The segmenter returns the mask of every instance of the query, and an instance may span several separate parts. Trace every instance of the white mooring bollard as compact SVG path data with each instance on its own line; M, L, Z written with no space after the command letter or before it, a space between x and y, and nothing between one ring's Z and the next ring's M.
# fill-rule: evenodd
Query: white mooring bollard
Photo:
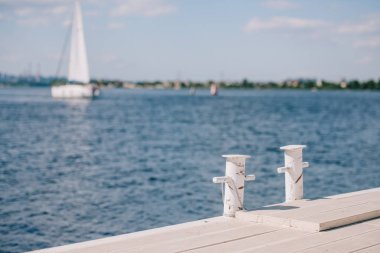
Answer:
M285 173L285 184L286 198L286 202L302 199L303 197L303 168L309 167L309 163L302 161L302 154L303 148L307 147L304 145L287 145L289 146L284 146L279 149L286 151L285 152L285 166L277 169L278 173Z
M244 187L245 181L250 181L255 180L255 175L245 175L245 162L247 158L251 157L247 155L223 155L224 158L226 158L226 171L224 177L214 177L213 180L214 183L224 183L224 212L224 216L233 217L235 216L236 211L243 210L244 198Z

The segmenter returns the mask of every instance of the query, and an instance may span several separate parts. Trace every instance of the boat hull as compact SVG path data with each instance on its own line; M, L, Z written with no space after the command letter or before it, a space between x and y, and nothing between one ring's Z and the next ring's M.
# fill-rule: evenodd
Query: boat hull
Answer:
M96 86L89 84L84 85L78 84L65 84L67 85L52 86L51 91L52 97L57 98L92 98L98 96L99 96L99 90Z

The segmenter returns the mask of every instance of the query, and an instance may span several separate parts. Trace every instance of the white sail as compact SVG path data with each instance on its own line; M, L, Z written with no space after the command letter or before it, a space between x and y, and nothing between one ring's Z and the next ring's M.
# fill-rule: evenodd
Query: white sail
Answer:
M81 9L80 5L78 1L76 1L74 11L72 23L71 39L70 50L70 55L68 73L68 80L72 82L89 83L90 80L88 67L86 47L85 42L83 26Z

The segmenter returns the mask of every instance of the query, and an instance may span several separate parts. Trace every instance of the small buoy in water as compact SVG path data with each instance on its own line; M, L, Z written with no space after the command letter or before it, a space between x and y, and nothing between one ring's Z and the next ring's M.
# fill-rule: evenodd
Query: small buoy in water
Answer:
M210 92L211 96L216 96L218 93L218 86L216 84L212 84L210 88Z

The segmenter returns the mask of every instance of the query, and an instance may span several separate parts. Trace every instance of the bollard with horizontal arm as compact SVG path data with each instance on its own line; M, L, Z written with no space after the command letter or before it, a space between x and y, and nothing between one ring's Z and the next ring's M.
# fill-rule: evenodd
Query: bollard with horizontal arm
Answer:
M285 152L285 166L277 169L278 173L285 173L285 180L286 202L302 199L303 197L303 168L309 167L309 162L302 162L302 150L307 147L304 145L287 145L289 146L284 146L279 149L286 151Z
M226 172L225 176L221 177L214 177L213 180L214 183L224 183L224 191L225 193L223 203L224 201L224 216L234 217L236 212L243 209L244 199L244 187L245 181L250 181L255 180L255 175L245 175L245 162L247 158L250 158L250 156L244 155L223 155L224 158L226 158Z

